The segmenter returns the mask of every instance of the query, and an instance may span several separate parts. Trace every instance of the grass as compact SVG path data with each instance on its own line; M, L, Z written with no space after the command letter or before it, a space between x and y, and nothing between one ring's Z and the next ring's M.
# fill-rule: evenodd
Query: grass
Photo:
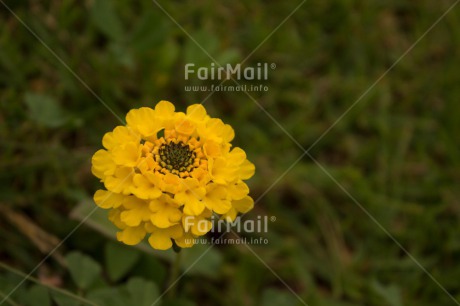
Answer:
M212 273L186 275L177 289L183 305L202 305L302 305L286 285L309 305L418 305L458 305L460 244L458 237L460 210L459 76L460 8L454 7L379 83L367 90L455 1L309 1L305 3L263 43L264 39L293 11L300 1L213 2L209 1L158 2L219 64L238 63L255 49L244 65L253 66L260 62L275 63L277 68L269 72L268 91L248 93L277 121L272 120L249 96L241 92L216 92L204 102L209 113L231 124L236 132L235 145L243 147L258 169L250 183L251 195L260 201L247 218L263 215L276 216L276 221L269 224L268 245L250 247L283 281L279 279L245 246L215 246L220 263ZM162 99L173 101L181 109L207 98L208 92L185 92L184 86L204 83L184 80L184 65L209 66L212 60L152 2L134 3L126 1L30 1L4 1L90 89L74 77L4 6L0 4L0 180L0 200L2 207L21 214L52 237L64 238L78 223L68 216L78 204L89 199L100 184L90 173L90 157L101 145L102 135L120 123L107 107L122 119L129 109L152 105ZM0 261L28 274L51 248L41 250L19 225L2 213L0 227ZM64 256L75 249L89 255L105 267L107 258L103 246L111 240L88 226L81 226L56 252ZM148 259L153 272L145 274L140 261L116 281L106 280L105 271L100 281L112 288L125 284L130 277L140 276L153 281L163 291L166 280L167 259ZM66 268L50 257L34 276L74 293L79 293ZM0 290L5 293L21 279L0 268ZM306 155L290 169L303 152L276 122L316 159L321 167ZM359 98L359 102L336 124L336 120ZM27 305L17 293L10 298ZM32 288L28 281L21 290Z

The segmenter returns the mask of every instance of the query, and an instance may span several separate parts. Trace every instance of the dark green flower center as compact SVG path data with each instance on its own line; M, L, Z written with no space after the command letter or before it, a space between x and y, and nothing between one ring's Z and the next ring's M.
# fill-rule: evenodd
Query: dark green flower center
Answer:
M159 148L159 152L160 160L159 162L162 167L167 169L171 171L176 170L182 172L188 170L193 163L197 154L191 150L189 145L184 144L184 143L180 141L176 143L172 142L163 145Z

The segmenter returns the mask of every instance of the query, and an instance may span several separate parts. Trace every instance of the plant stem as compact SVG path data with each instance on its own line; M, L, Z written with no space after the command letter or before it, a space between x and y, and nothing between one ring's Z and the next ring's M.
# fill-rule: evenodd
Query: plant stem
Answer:
M180 270L181 256L182 251L177 251L179 252L175 252L176 256L175 259L170 268L170 274L169 285L167 289L169 292L168 296L172 299L172 298L176 297L176 294L179 280L178 278Z

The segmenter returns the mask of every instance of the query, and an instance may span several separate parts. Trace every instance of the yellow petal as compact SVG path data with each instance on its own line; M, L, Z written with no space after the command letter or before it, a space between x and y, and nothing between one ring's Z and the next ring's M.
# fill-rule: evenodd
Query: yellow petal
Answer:
M134 187L131 189L133 194L142 199L154 199L159 198L162 194L161 190L156 186L151 183L144 175L137 173L133 175L133 179Z
M190 190L191 193L194 193L195 196L199 197L203 195L205 191L203 193L203 189L200 188L200 184L198 180L193 178L186 178L185 180L181 180L180 182L185 190Z
M245 160L240 167L237 172L238 176L243 180L246 180L250 178L254 175L255 171L255 165L249 161L247 160Z
M104 190L97 190L95 194L94 195L94 200L96 204L100 207L104 209L115 208L119 207L122 203L125 196L123 195Z
M175 239L175 242L179 247L184 248L189 248L193 246L195 242L195 237L190 233L188 233L179 238Z
M159 228L165 228L169 227L174 224L170 221L169 215L170 217L170 210L169 212L167 208L163 208L165 209L160 210L153 215L151 217L151 222L156 226Z
M207 183L211 180L211 178L208 172L208 171L205 170L201 168L195 168L191 173L192 178L197 179L201 185L205 185Z
M221 148L219 144L211 140L208 140L203 146L204 152L207 157L217 157L221 155Z
M238 213L235 208L231 208L226 214L222 215L222 218L220 219L226 220L228 222L233 222L236 218Z
M92 173L97 177L101 179L103 179L107 176L113 175L115 173L116 169L116 165L113 160L111 154L107 151L103 149L99 150L93 155L92 160Z
M151 220L152 224L159 228L166 228L170 227L175 224L178 223L182 216L181 211L176 207L178 207L174 202L173 206L169 205L170 201L168 201L166 195L160 199L151 201L149 205L150 211L152 211Z
M112 154L114 162L118 165L129 167L135 167L137 164L141 156L141 152L142 146L138 143L133 142L129 142L116 147L112 150Z
M249 192L249 188L248 187L245 183L240 180L236 182L229 184L227 189L229 197L233 200L239 200L246 196Z
M214 212L218 214L224 214L228 212L232 207L231 202L228 200L222 200L214 202L213 209Z
M234 180L236 176L236 169L227 163L227 162L224 158L220 158L212 159L212 158L208 160L208 168L211 175L212 180L217 183L220 184L225 184L230 181Z
M184 231L180 224L161 230L165 233L170 237L174 239L181 237L184 235Z
M193 120L198 121L204 120L207 114L205 109L202 104L194 104L189 106L188 105L186 113L189 118Z
M230 125L226 124L223 129L221 134L222 136L223 142L230 142L234 139L235 135L233 128Z
M227 200L227 191L225 187L212 183L207 186L207 193L204 199L204 202L207 208L219 214L224 214L228 212L232 207L232 206L229 200Z
M143 238L145 237L146 233L145 229L142 227L127 227L122 231L117 233L117 239L122 242L128 245L135 245L142 241Z
M189 232L192 226L195 224L197 217L195 216L190 215L186 215L184 214L182 218L182 225L185 232Z
M176 121L175 126L175 130L179 133L186 135L190 135L194 132L195 128L195 126L191 121L184 119L180 119Z
M169 220L169 215L167 210L164 209L157 212L151 216L151 220L152 224L159 228L165 228L169 227L174 224Z
M254 206L254 202L252 198L248 196L247 196L240 200L238 200L232 201L232 204L235 209L239 212L244 213L246 213L251 210Z
M122 167L116 168L115 175L106 177L104 181L104 185L107 190L117 193L130 194L133 185L132 180L133 170L130 168Z
M120 229L124 229L127 227L120 219L120 215L122 211L121 209L117 208L113 209L111 209L108 214L108 218L116 227Z
M246 153L241 148L237 147L235 147L229 154L228 159L229 163L236 166L242 164L246 158Z
M155 106L155 111L158 117L162 118L172 116L175 110L175 108L173 104L171 102L162 100Z
M126 117L127 125L139 133L144 137L148 137L156 135L158 131L162 129L161 121L158 120L156 116L158 114L152 109L147 107L143 107L138 109L134 109L129 112Z
M131 227L134 226L139 226L142 221L142 215L140 211L138 210L126 210L121 213L120 216L121 221L126 224L126 225Z
M191 229L192 234L197 235L195 236L200 236L204 235L209 232L212 228L212 224L209 220L203 219L201 219L193 225Z
M128 196L123 202L123 206L127 209L121 213L120 218L122 222L129 226L138 226L143 221L147 221L150 219L152 212L150 211L148 202L137 198L134 196Z
M161 199L157 199L150 201L149 206L149 207L152 212L157 212L161 210L165 207L166 203Z
M148 240L149 244L153 247L151 248L162 250L166 250L172 247L172 242L170 237L166 234L160 231L154 231L150 236Z
M184 198L183 202L184 204L184 208L183 212L188 215L195 215L195 216L200 214L204 211L205 207L205 205L202 201L198 200L195 196L191 195L185 195Z
M137 132L136 132L130 128L125 126L118 126L111 132L109 132L104 135L102 142L104 147L108 150L110 150L116 146L117 146L123 143L130 142L138 142L140 141L140 137Z
M168 206L167 211L168 209L168 216L171 223L175 223L179 222L182 216L182 214L180 210L174 207L172 207Z
M221 143L222 141L221 133L220 132L225 126L221 119L216 118L212 118L207 121L205 125L201 126L198 127L197 132L201 139L208 140L212 140Z
M177 176L173 174L169 173L163 177L163 181L161 183L161 190L174 194L178 192L182 189L181 179Z

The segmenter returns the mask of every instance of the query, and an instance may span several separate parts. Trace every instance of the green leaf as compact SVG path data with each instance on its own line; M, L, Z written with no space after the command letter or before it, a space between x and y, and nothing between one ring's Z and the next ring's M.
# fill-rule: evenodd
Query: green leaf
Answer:
M39 305L40 306L47 306L51 305L51 301L49 293L47 288L44 287L39 285L32 285L28 290L28 292L26 298L26 305L31 306Z
M98 305L103 306L126 306L126 297L122 293L119 288L99 288L101 289L96 289L88 293L86 296L87 299L94 302Z
M68 296L59 292L53 292L52 295L54 301L60 306L79 306L82 304L74 298L70 296Z
M14 290L17 284L22 281L22 276L14 274L8 274L4 275L0 274L0 300L4 298L7 294L8 293ZM25 295L26 294L26 290L25 286L20 286L17 290L13 292L9 298L13 300L19 299L20 297ZM1 295L3 294L4 296Z
M144 277L147 279L151 280L160 285L164 283L166 279L167 271L165 264L155 257L149 254L142 254L141 259L137 263L131 273L137 276Z
M25 98L25 102L28 108L28 114L30 119L43 126L48 127L55 128L64 125L68 120L68 116L64 112L57 101L53 97L41 94L26 93Z
M264 306L270 306L289 305L294 306L299 304L300 302L292 292L275 289L270 288L263 291L262 296L262 301L261 305Z
M198 305L196 303L182 298L178 298L178 299L169 300L162 303L162 306L194 306Z
M147 281L141 278L131 278L128 282L126 287L130 295L130 301L129 305L144 306L151 306L160 296L158 288L155 283L151 282L152 281Z
M93 284L96 279L101 272L101 268L99 264L91 258L79 252L72 252L66 256L68 267L72 278L79 288L86 289Z
M118 281L128 273L133 267L139 259L141 254L139 251L129 246L124 245L120 243L116 243L108 242L105 247L105 260L106 264L107 272L111 281Z
M372 287L374 291L387 301L389 305L394 306L402 306L401 296L401 292L399 288L394 285L385 286L383 285L379 282L375 280L372 283Z
M190 248L182 250L183 254L181 267L183 271L184 270L189 269L187 273L194 273L203 274L209 277L214 278L218 277L220 269L222 262L222 256L220 252L210 245L204 244L197 244Z
M129 46L134 50L138 52L146 52L157 48L162 45L165 40L170 36L170 24L164 21L165 19L160 16L158 11L151 10L144 14L141 18L136 24L129 41Z
M122 39L124 35L124 32L122 24L113 6L114 1L106 0L95 0L92 8L91 9L91 19L93 23L97 26L99 30L112 39L118 41Z

